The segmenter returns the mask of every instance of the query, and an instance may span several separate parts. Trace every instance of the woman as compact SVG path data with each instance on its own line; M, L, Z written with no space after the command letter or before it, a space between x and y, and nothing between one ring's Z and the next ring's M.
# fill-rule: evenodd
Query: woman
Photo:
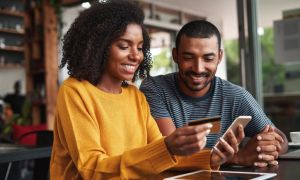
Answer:
M63 55L61 67L67 66L70 77L64 82L60 88L57 100L57 111L54 128L54 140L50 167L51 179L74 179L141 178L156 174L173 167L193 167L209 169L213 167L217 167L228 157L232 156L235 151L231 146L239 143L234 137L230 145L225 142L223 148L225 152L212 153L208 150L202 150L206 143L205 136L210 132L211 124L180 128L168 137L163 138L156 124L150 114L148 105L144 96L135 86L129 84L125 81L133 81L138 77L143 78L148 77L151 65L149 37L144 28L143 23L144 16L142 10L127 1L114 1L98 4L83 12L74 22L64 38ZM189 157L194 161L188 161Z

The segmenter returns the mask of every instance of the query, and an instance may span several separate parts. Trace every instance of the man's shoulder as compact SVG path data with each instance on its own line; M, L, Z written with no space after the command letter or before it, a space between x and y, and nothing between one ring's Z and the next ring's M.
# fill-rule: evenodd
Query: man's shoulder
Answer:
M159 83L163 83L169 81L173 81L175 77L175 74L177 73L169 73L169 74L154 76L149 77L144 80L145 82L150 81L156 82Z
M155 86L153 87L165 87L171 84L175 84L175 79L176 73L168 73L170 74L162 75L154 76L146 78L142 83L141 86L141 88L151 87Z
M245 90L244 88L227 80L225 80L219 77L216 77L215 88L218 89L222 89L222 91L226 91L233 92L231 91L238 92L244 92Z

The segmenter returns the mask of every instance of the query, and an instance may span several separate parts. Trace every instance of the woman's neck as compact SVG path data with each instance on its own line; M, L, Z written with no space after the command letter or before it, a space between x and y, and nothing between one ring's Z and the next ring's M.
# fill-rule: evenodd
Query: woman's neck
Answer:
M113 81L110 79L106 79L108 78L103 77L97 85L97 89L98 88L103 91L109 93L116 94L120 94L122 91L122 87L121 89L122 82L118 81Z

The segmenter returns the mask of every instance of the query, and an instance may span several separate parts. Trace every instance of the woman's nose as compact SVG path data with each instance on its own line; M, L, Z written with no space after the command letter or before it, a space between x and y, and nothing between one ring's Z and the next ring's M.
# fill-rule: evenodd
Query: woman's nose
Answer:
M132 60L136 61L140 61L142 56L142 53L140 51L136 50L133 49L133 51L132 49L129 55L129 58Z

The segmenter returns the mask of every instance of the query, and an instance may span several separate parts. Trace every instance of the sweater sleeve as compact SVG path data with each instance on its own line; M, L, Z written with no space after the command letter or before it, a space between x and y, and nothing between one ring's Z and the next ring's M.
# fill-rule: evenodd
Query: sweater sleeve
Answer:
M173 168L171 169L180 170L197 170L202 169L207 170L211 170L210 159L211 161L211 150L207 149L204 149L197 153L190 156L186 156L176 157L178 161L178 164Z
M101 132L100 131L98 122L92 117L90 115L86 107L85 101L81 98L87 98L81 96L76 90L70 87L63 86L59 93L57 102L57 109L58 113L57 120L58 137L60 137L63 147L67 150L80 175L84 179L89 179L110 178L114 177L119 178L140 178L149 175L157 174L177 164L176 160L169 153L165 145L163 138L157 138L147 145L127 151L122 154L115 156L111 156L105 152L105 148L100 141Z

